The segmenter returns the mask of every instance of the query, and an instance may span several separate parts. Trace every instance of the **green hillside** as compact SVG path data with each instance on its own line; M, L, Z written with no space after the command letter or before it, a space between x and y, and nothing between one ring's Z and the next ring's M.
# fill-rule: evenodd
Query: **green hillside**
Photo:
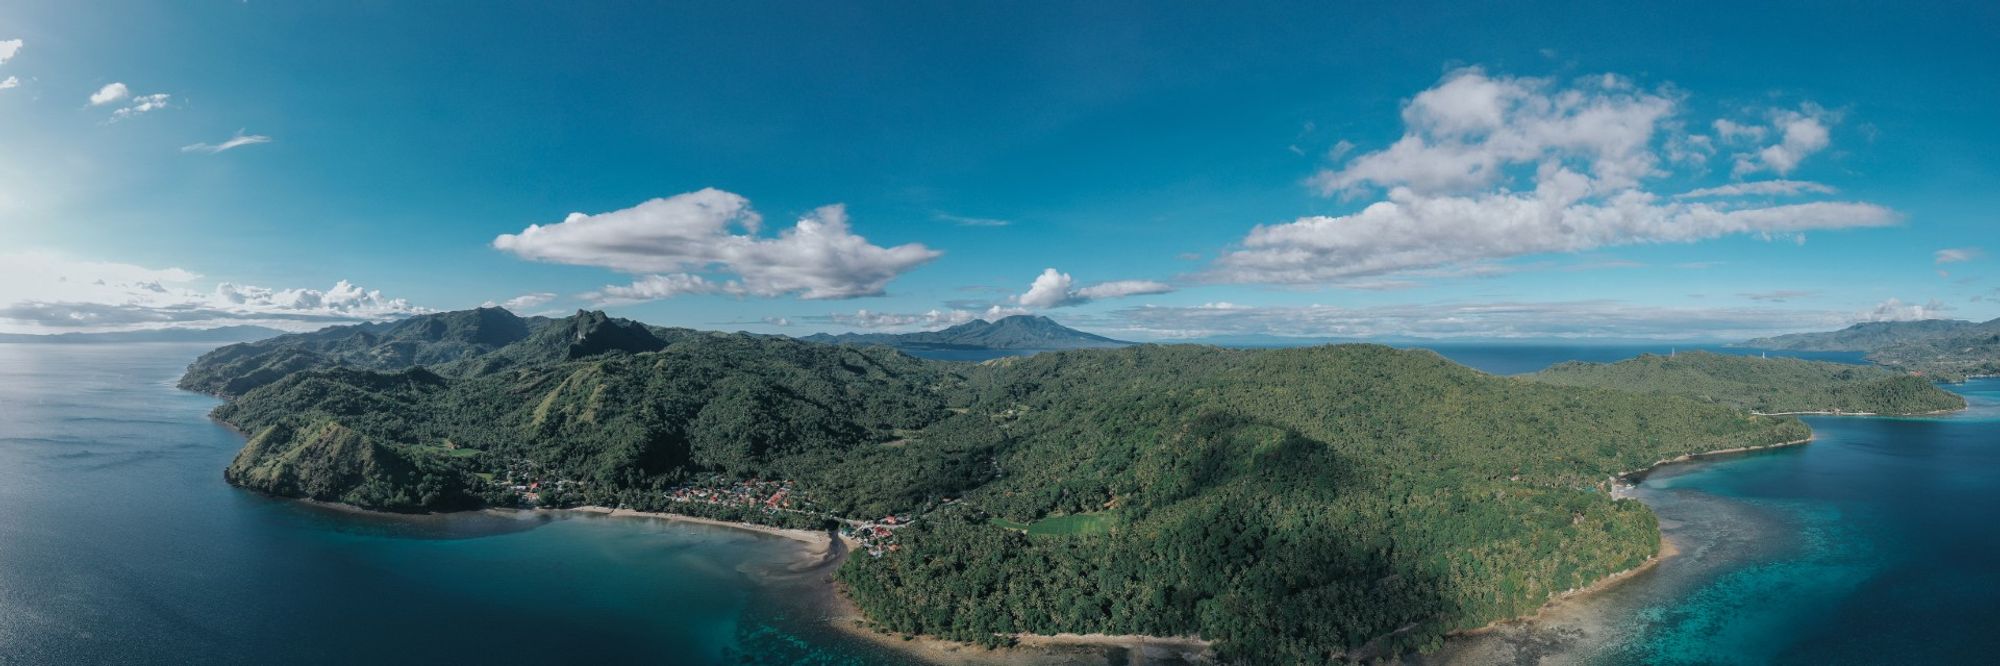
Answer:
M1836 412L1893 414L1921 414L1965 408L1964 398L1939 388L1928 379L1884 368L1783 358L1764 358L1689 351L1667 357L1649 354L1611 364L1571 362L1556 365L1528 377L1546 383L1676 395L1768 413L1787 412Z

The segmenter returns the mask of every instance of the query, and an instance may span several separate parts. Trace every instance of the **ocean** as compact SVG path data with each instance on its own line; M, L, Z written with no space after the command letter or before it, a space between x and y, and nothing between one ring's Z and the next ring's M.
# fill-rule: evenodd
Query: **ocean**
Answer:
M555 662L904 664L907 658L826 628L818 576L786 573L799 554L798 544L750 532L662 521L549 512L402 517L355 513L264 497L224 485L220 475L243 439L205 416L216 400L172 388L182 368L208 345L161 344L83 345L0 344L0 606L0 664L353 663ZM1813 417L1814 444L1662 468L1637 488L1683 553L1541 622L1460 641L1426 661L1478 663L1525 658L1600 664L1827 663L1969 663L2000 652L2000 564L2000 521L2000 379L1956 386L1975 406L1963 414L1917 419ZM1600 361L1696 347L1695 346L1440 345L1440 353L1488 372L1511 375L1569 359ZM1858 363L1851 354L1817 357Z
M185 365L212 344L0 344L0 650L0 664L278 664L433 663L878 664L902 659L831 631L816 597L819 581L785 571L800 555L800 544L752 532L657 520L537 513L396 517L350 512L273 499L225 485L220 474L244 440L205 416L217 401L172 387Z

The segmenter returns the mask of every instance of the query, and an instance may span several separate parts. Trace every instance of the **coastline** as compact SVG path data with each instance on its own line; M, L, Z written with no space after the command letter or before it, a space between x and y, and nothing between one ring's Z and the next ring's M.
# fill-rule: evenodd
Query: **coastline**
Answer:
M1016 645L994 649L932 636L909 636L878 632L868 627L866 614L851 600L833 574L855 550L856 543L828 532L781 528L661 512L647 512L598 506L582 506L560 509L493 509L488 511L570 512L609 517L648 518L741 530L783 538L809 546L804 558L787 570L792 574L816 574L822 577L812 585L825 612L824 624L844 635L932 663L945 664L1007 664L1040 665L1076 664L1080 658L1104 659L1121 650L1138 663L1172 660L1188 663L1203 663L1213 661L1210 643L1197 637L1161 637L1137 635L1081 634L1015 634Z
M1214 663L1214 656L1210 642L1194 637L1162 637L1135 635L1082 634L1015 634L1016 645L993 649L931 636L877 632L868 626L865 614L847 595L844 587L830 578L822 589L828 613L825 623L845 635L934 664L949 666L971 666L985 664L1052 666L1085 663Z
M1832 410L1812 411L1760 412L1752 410L1751 414L1759 416L1804 416L1808 415L1827 416L1886 417L1912 417L1935 416L1950 414L1967 410L1970 404L1960 407L1923 412L1911 413L1886 414L1871 412L1859 412Z
M1695 461L1702 458L1803 445L1812 442L1815 436L1810 435L1801 439L1771 444L1730 448L1684 454L1671 459L1663 459L1643 468L1614 475L1614 479L1629 481L1643 480L1646 476L1660 467L1673 464ZM1614 497L1625 498L1618 495L1614 488Z

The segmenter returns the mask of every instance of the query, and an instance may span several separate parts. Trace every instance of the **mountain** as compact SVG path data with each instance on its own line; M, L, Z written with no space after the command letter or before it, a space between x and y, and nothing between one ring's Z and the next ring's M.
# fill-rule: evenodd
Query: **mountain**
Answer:
M2000 374L2000 318L1982 323L1954 320L1929 320L1898 322L1868 322L1831 332L1794 334L1746 341L1736 346L1770 349L1867 352L1868 360L1901 370L1921 373L1934 378L1955 381L1971 376Z
M246 325L199 329L185 329L181 328L118 332L88 333L67 333L47 335L23 334L0 334L0 343L130 343L179 342L228 343L260 340L286 334L280 330L259 326Z
M1527 377L1541 382L1683 396L1766 413L1835 412L1907 415L1963 409L1966 405L1963 397L1940 388L1928 379L1884 368L1783 358L1763 358L1696 351L1665 356L1649 354L1610 364L1571 362L1558 364Z
M180 388L232 397L304 369L341 367L374 370L396 370L425 366L445 374L484 374L511 367L568 360L606 353L634 353L657 350L667 343L659 337L676 329L655 329L639 323L583 311L565 319L522 318L500 307L419 315L394 322L335 327L222 347L198 358L181 379Z
M812 342L836 344L881 345L904 349L929 350L1049 350L1122 347L1134 344L1069 328L1043 316L1027 315L1013 315L994 321L976 320L937 331L899 334L877 333L814 334L800 339Z
M1869 322L1856 324L1837 331L1790 334L1749 340L1731 346L1760 349L1798 351L1871 352L1901 343L1951 334L1976 326L1973 322L1959 320L1931 319L1929 320Z
M1868 356L1870 360L1893 367L1921 373L1948 381L1959 381L1970 376L2000 375L2000 318L1983 323L1959 328L1946 333L1909 340L1877 349Z
M395 511L457 510L485 506L622 506L805 528L895 514L906 527L864 543L879 556L853 556L836 574L876 628L991 643L1012 632L1201 635L1229 662L1300 664L1434 647L1444 634L1530 613L1555 595L1640 564L1659 551L1657 520L1640 503L1615 501L1606 491L1614 476L1690 453L1800 441L1810 432L1797 418L1756 416L1699 399L1483 375L1429 352L1360 344L1248 351L1184 345L1058 351L978 365L920 360L884 346L832 345L768 336L656 329L586 311L562 320L510 320L511 315L477 311L229 347L190 368L191 385L238 389L214 414L250 436L224 478L248 489ZM1001 345L1048 339L1046 319L958 328L947 339Z

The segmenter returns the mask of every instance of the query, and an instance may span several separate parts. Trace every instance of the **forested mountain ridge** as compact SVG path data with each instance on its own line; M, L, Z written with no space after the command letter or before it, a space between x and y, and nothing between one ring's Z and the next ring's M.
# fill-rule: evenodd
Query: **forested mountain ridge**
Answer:
M1030 315L1013 315L994 321L976 320L937 331L896 334L874 333L816 334L799 338L807 341L838 344L875 344L907 349L1002 349L1041 350L1121 347L1133 344L1066 327L1046 317Z
M520 317L504 309L493 307L415 316L398 321L341 326L225 346L197 358L180 381L180 388L224 396L238 395L301 370L337 367L389 371L425 366L446 375L483 374L510 367L562 361L609 353L635 353L660 349L671 340L698 333L687 329L657 328L595 312L580 311L568 318Z
M1650 511L1606 494L1610 477L1688 453L1798 441L1810 433L1797 419L1761 417L1692 399L1553 385L1481 374L1429 353L1360 344L1277 350L1231 350L1189 345L1058 352L979 365L922 361L887 348L816 344L776 337L652 329L582 313L537 325L513 343L430 366L381 371L321 362L259 383L215 412L252 437L226 475L231 482L269 492L406 512L517 504L530 495L543 507L590 503L809 526L829 518L916 517L881 557L853 557L839 575L871 620L886 629L991 643L1015 632L1195 634L1211 638L1227 659L1257 663L1321 661L1369 646L1390 652L1434 645L1444 633L1530 612L1552 595L1635 565L1657 552L1658 534ZM684 489L762 479L788 488L784 512L681 502ZM277 346L275 358L325 351L297 343ZM325 345L362 360L384 358L336 343Z
M1770 349L1866 352L1870 361L1901 370L1922 373L1929 377L1946 381L1962 381L1965 377L2000 374L2000 319L1979 323L1957 320L1930 320L1899 322L1868 322L1831 332L1794 334L1746 341L1736 346Z
M1964 398L1940 388L1927 378L1878 367L1783 358L1761 358L1696 351L1666 356L1648 354L1610 364L1571 362L1556 365L1527 377L1545 383L1678 395L1766 413L1829 412L1892 414L1924 414L1965 408Z
M1752 339L1731 346L1774 350L1848 352L1874 352L1897 344L1954 333L1978 325L1964 320L1931 319L1927 320L1869 322L1858 323L1836 331L1799 333Z

